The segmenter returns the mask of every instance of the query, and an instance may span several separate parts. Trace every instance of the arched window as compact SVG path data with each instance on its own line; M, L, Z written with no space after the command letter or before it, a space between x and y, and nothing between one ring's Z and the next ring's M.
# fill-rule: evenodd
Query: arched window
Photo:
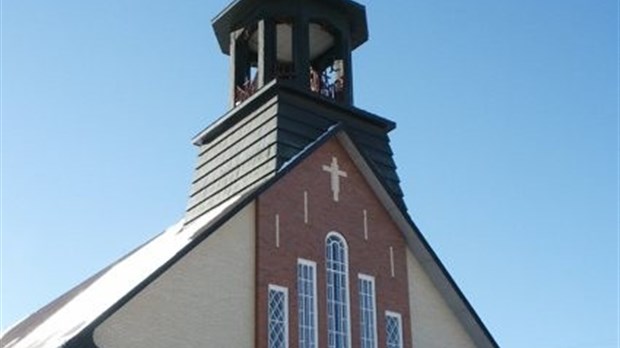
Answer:
M350 348L350 326L348 280L348 262L347 247L345 239L338 233L333 232L328 234L326 241L326 259L327 283L328 345L329 348Z

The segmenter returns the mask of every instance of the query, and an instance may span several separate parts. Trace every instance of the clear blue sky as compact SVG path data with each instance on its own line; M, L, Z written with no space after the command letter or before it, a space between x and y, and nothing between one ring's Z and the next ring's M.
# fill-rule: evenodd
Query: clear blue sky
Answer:
M356 51L354 65L356 106L396 121L399 127L390 135L410 213L502 347L513 348L610 348L618 346L618 7L616 0L389 0L366 0L371 40ZM183 217L196 152L189 139L226 111L228 61L216 45L209 22L229 0L119 0L91 1L7 0L2 2L2 328L9 326Z

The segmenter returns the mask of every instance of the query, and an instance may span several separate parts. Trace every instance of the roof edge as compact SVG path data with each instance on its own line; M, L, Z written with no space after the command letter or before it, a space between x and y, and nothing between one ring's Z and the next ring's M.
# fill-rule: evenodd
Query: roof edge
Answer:
M421 262L423 268L429 273L431 280L443 296L447 297L454 295L465 311L453 307L457 305L446 298L448 304L463 326L469 329L479 328L480 332L478 336L485 338L491 347L499 348L499 346L484 323L459 287L419 229L408 214L400 209L369 165L351 138L344 132L340 132L337 136L366 180L393 219L401 229L410 233L405 233L405 237L409 245L411 251L419 257L424 257L422 261L427 259L431 262ZM472 328L467 319L462 316L463 313L470 316L477 326ZM436 281L444 281L449 287L440 286ZM415 248L417 241L422 248ZM446 292L451 290L453 295ZM437 269L432 269L433 264ZM428 255L419 255L424 253Z
M171 258L66 343L63 347L72 348L95 347L92 338L95 329L118 310L207 238L237 213L259 197L264 192L295 168L316 150L330 139L335 138L341 143L393 219L404 233L411 251L421 258L421 263L425 270L430 273L433 283L446 299L450 307L461 323L466 328L474 340L484 339L490 347L499 348L498 344L436 254L408 214L401 211L371 168L340 122L330 128L278 170L275 175L254 189L245 194L210 221L203 226L197 228L194 239L184 247ZM472 326L464 315L468 316L476 325ZM448 287L437 285L438 280L444 282ZM450 297L457 298L457 302L450 301ZM460 305L460 311L455 305Z
M395 122L354 106L340 104L332 100L320 96L307 90L303 90L285 80L274 79L267 84L248 99L231 109L197 134L191 140L192 144L196 146L200 146L204 144L206 139L214 138L227 128L231 124L248 115L255 110L257 105L271 106L270 98L278 97L280 91L289 92L305 98L310 98L314 101L331 108L335 108L345 112L354 114L364 121L372 124L383 129L387 134L396 128Z
M234 203L225 209L208 223L201 227L198 227L194 234L195 238L180 250L175 255L147 277L135 287L69 340L62 346L65 348L74 348L95 347L93 339L94 330L124 305L175 264L179 260L190 252L230 219L249 204L255 200L260 195L293 169L307 157L328 140L334 137L336 133L342 130L342 125L339 123L331 127L297 155L284 165L277 171L275 175L253 190L243 195Z

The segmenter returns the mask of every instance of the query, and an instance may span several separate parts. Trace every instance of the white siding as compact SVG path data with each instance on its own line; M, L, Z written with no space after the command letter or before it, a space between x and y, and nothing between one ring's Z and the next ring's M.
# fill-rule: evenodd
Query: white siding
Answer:
M255 277L254 273L255 251L255 206L252 202L159 277L98 327L94 333L94 341L100 348L119 347L145 348L194 347L254 347L254 315Z
M422 348L472 348L476 347L472 340L447 304L415 257L408 250L407 260L411 317L411 329L413 340L413 347Z

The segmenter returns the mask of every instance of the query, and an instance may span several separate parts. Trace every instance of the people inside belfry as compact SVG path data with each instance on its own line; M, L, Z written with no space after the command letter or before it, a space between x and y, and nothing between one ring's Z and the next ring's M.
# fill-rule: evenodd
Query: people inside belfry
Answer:
M317 93L320 91L321 85L321 78L317 70L312 66L310 66L310 85L311 91Z

